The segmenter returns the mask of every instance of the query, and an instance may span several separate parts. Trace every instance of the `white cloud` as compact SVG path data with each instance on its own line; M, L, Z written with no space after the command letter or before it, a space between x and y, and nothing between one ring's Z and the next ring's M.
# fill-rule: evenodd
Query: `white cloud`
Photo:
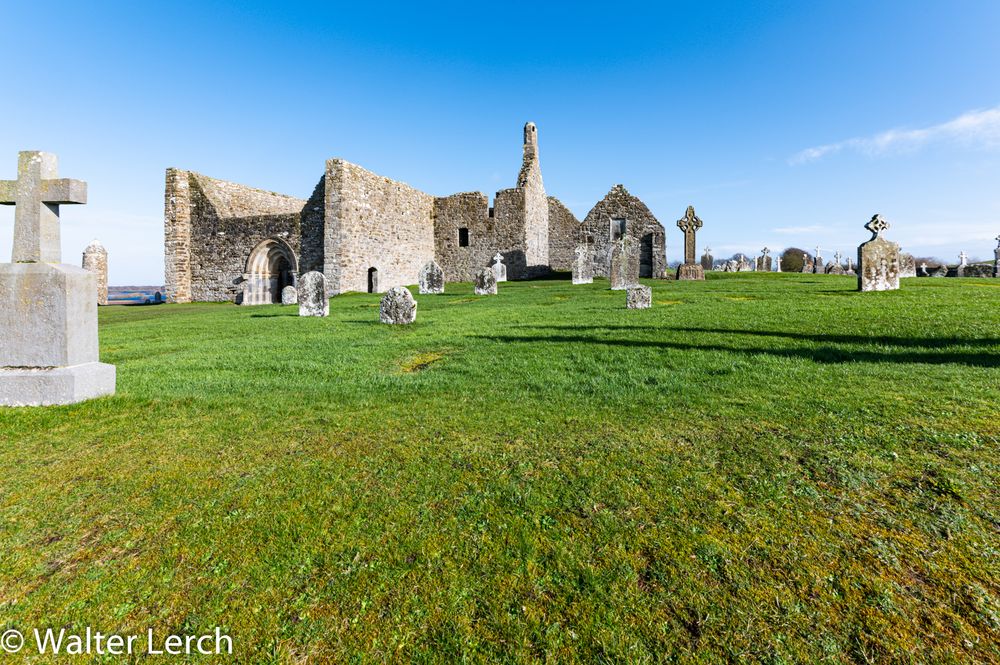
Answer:
M928 127L915 129L893 129L868 137L852 138L836 143L807 148L789 158L789 164L797 165L816 161L829 155L838 153L846 149L872 157L895 153L914 151L932 143L947 144L980 149L1000 149L1000 106L988 109L969 111L949 121Z

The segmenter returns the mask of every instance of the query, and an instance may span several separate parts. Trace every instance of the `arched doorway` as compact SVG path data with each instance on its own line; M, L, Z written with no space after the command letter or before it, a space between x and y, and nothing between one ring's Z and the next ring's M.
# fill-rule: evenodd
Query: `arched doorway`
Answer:
M297 273L297 260L291 248L284 240L269 238L258 244L251 252L246 263L242 304L249 305L281 303L281 291L285 286L294 285Z
M371 267L368 271L368 293L378 293L378 271L376 267Z
M653 233L648 233L642 237L640 245L639 268L639 277L648 278L653 277Z

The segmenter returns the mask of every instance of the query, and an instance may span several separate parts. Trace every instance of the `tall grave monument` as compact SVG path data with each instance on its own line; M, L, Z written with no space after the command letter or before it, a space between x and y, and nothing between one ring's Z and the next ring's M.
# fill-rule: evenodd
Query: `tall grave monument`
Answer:
M994 278L1000 278L1000 234L995 238L998 242L998 247L994 250L995 256L994 272L993 274Z
M702 265L696 261L695 255L696 251L695 239L697 230L703 226L703 222L696 215L693 206L688 206L685 215L677 221L677 226L684 234L684 263L677 268L677 280L704 280L704 270Z
M899 258L900 252L898 244L885 239L881 235L890 227L881 215L877 214L864 226L873 234L871 239L859 246L858 251L858 291L878 291L895 290L899 288Z
M0 204L16 206L12 263L0 265L0 337L5 341L0 347L0 406L36 406L74 403L115 392L116 368L99 362L97 317L98 281L95 274L82 268L61 263L59 205L86 203L87 184L83 181L59 178L57 156L36 151L19 152L17 181L0 181Z

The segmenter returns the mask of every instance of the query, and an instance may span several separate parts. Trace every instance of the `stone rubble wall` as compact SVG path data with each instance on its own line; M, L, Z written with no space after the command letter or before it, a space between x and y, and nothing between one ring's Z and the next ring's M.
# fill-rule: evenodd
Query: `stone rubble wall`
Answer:
M582 241L581 235L582 227L580 222L570 210L556 198L549 196L548 200L549 246L549 265L552 270L563 271L571 271L573 266L576 248Z
M323 272L334 276L327 290L332 295L348 291L367 291L369 268L377 269L377 292L383 292L392 287L417 284L422 266L434 258L433 197L407 185L376 174L344 160L335 159L327 161L327 177L324 238L326 264Z
M242 290L242 283L247 260L255 246L270 237L286 242L297 257L300 250L300 220L305 201L296 198L207 177L193 172L168 169L165 213L165 253L167 298L175 302L204 301L235 301Z
M472 281L477 273L491 262L491 258L500 248L496 230L496 221L489 208L487 195L476 192L468 192L434 199L435 261L442 267L446 282L461 281ZM468 228L468 247L459 246L459 228Z
M626 222L626 234L629 238L629 261L635 263L635 267L630 267L629 273L638 273L642 239L648 235L652 236L652 278L662 279L666 277L665 230L642 201L628 192L623 185L618 184L614 186L604 198L594 206L583 221L583 230L586 240L592 244L594 261L593 268L594 276L607 277L611 251L613 243L611 236L611 220L624 218Z

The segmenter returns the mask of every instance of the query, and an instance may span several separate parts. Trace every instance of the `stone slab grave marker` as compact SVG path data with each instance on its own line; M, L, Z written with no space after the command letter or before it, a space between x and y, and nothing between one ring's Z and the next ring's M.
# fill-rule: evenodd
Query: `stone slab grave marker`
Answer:
M587 243L584 243L577 246L574 251L575 255L572 267L572 284L588 284L593 283L593 266L591 246Z
M772 260L769 255L771 251L766 245L761 251L761 256L756 259L756 267L757 271L770 272L772 268Z
M102 306L108 304L108 256L106 250L99 240L95 239L83 251L81 268L94 273L97 277L97 303Z
M684 216L675 223L684 234L684 263L677 268L676 280L704 280L704 267L696 261L696 232L703 226L703 222L695 213L693 206L688 206Z
M115 393L116 371L114 366L99 362L97 314L98 279L96 274L82 268L61 263L59 204L86 204L87 185L84 181L58 178L58 158L52 154L35 151L19 152L17 181L0 181L0 204L16 206L12 263L0 265L0 387L0 406L35 406L73 403Z
M824 274L824 262L820 252L821 252L821 248L817 246L815 249L815 258L813 264L813 272L816 274Z
M877 214L864 226L873 234L871 239L859 246L858 251L858 262L859 266L858 281L858 290L864 292L894 290L899 289L899 244L884 239L882 235L890 226L881 215Z
M711 247L706 247L703 254L701 258L701 265L704 271L709 271L713 269L714 259L711 253Z
M325 317L329 315L329 300L326 294L326 279L322 272L315 271L308 271L299 278L297 291L299 310L299 316L312 317Z
M497 282L507 282L507 268L503 263L503 257L502 253L498 252L493 258L492 270L493 269Z
M407 287L397 286L389 289L380 301L380 322L387 324L412 324L416 318L417 303Z
M480 270L476 275L474 282L474 293L477 295L495 295L498 293L497 288L497 283L494 271L489 267Z
M826 273L840 275L845 274L841 261L842 261L842 254L838 251L834 255L834 260L827 265L826 269Z
M628 309L642 309L651 307L652 297L652 292L650 287L642 285L633 285L626 288L626 303Z
M804 273L813 273L813 263L808 253L803 253L802 257L803 259L803 266L801 272Z
M959 253L959 263L957 267L956 274L957 277L963 277L968 266L968 257L964 250Z
M297 287L290 285L283 287L281 294L281 305L294 305L298 303Z
M424 265L421 270L418 277L418 290L420 294L443 294L445 283L443 269L433 260Z
M629 261L629 250L628 237L623 235L620 240L613 243L609 258L609 267L608 272L611 290L624 290L630 285L628 265Z

